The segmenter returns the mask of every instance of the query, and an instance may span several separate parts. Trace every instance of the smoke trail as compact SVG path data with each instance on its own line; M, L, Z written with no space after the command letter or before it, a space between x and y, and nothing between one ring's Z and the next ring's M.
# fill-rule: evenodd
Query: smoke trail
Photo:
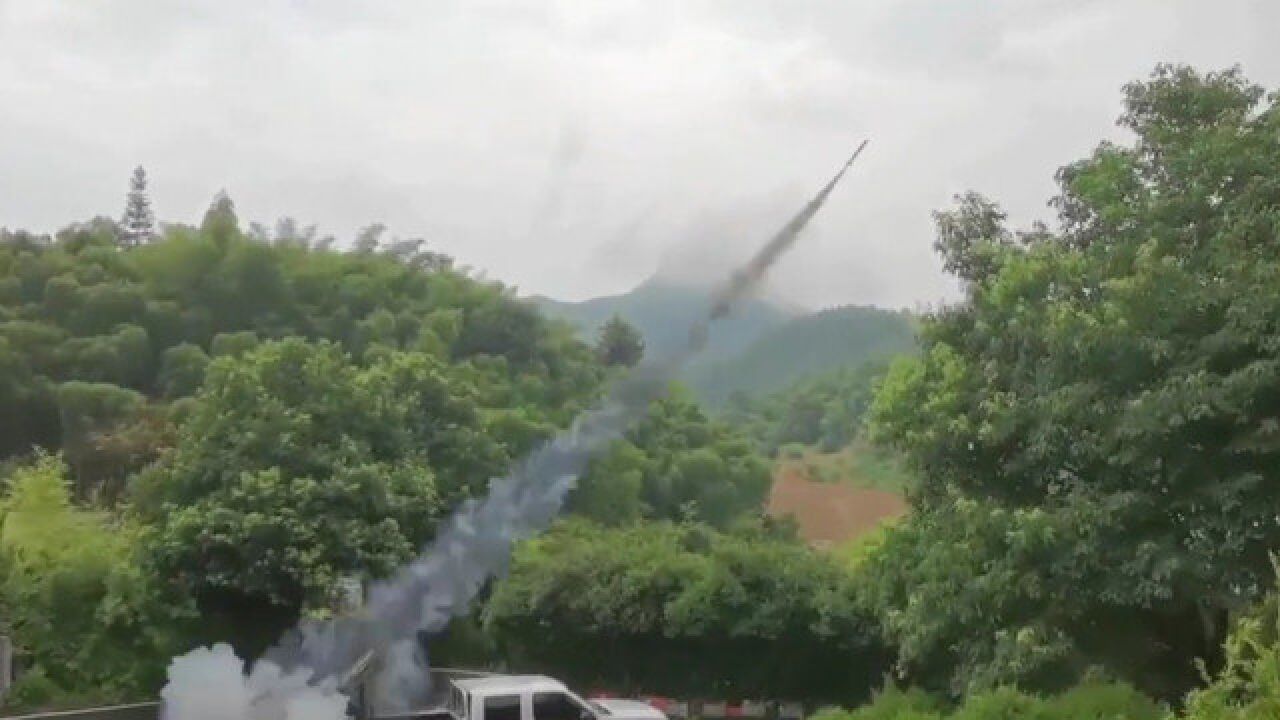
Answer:
M802 231L825 203L830 194L867 145L870 139L864 139L834 177L786 224L760 249L745 266L733 274L728 282L714 297L708 317L690 328L689 353L699 352L706 343L710 323L728 315L735 303L755 289L764 275L780 256L792 247Z
M389 579L373 585L367 607L356 617L303 625L287 635L258 662L248 677L241 675L239 662L226 646L201 649L174 661L164 694L164 720L292 720L303 716L326 720L345 717L334 701L349 669L373 652L379 664L372 690L380 710L406 711L427 695L429 678L424 657L419 657L419 636L441 630L453 617L462 613L487 579L505 572L513 543L548 527L591 457L609 445L642 416L687 359L703 348L710 323L728 314L735 302L753 289L771 265L792 245L866 144L865 140L830 182L741 269L716 296L706 318L692 328L687 348L673 358L640 367L614 386L599 406L581 415L570 428L533 453L507 476L491 481L487 496L466 501L443 525L432 544L416 560ZM239 682L235 687L220 688L230 676Z

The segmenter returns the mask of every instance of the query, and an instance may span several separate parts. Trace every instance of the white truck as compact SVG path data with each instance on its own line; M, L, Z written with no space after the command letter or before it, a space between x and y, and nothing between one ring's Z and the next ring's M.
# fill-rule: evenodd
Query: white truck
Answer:
M610 699L586 700L571 691L562 683L550 677L534 675L495 675L450 679L445 706L425 715L433 720L551 720L667 720L666 715L648 704L632 700Z

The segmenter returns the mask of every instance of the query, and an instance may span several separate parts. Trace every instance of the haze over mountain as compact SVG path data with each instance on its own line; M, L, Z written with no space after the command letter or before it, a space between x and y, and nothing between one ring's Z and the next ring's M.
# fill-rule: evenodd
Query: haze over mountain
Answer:
M860 365L867 362L883 360L912 351L916 342L914 320L910 313L867 306L844 306L798 317L766 331L735 355L719 361L703 363L690 371L687 381L705 402L712 405L721 404L738 391L753 395L776 391L803 377L822 373L839 367Z
M772 299L758 297L746 301L712 331L707 348L686 370L684 379L703 400L715 406L737 391L755 394L777 390L798 378L839 367L888 358L912 350L916 338L910 313L867 306L845 306L812 313ZM616 313L633 325L644 335L647 356L660 357L684 347L690 325L704 314L713 290L656 276L627 293L594 298L580 302L566 302L544 297L531 298L548 315L566 320L580 329L585 339L592 340L602 325Z
M613 315L618 314L637 328L644 336L647 357L660 357L677 351L687 345L689 328L706 313L713 290L708 287L670 280L664 277L653 277L626 293L598 297L579 302L567 302L536 296L533 301L548 315L566 320L579 328L587 339L592 339L600 327ZM802 314L801 310L788 307L779 302L760 298L746 299L712 330L707 346L697 362L704 363L734 356L766 332Z

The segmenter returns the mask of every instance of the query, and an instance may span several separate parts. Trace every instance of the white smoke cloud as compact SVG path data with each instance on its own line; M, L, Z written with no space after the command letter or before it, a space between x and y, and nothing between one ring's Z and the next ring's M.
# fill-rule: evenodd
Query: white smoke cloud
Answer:
M200 648L173 660L169 668L169 682L161 693L163 705L162 720L345 720L348 700L329 683L310 684L312 673L304 668L286 674L274 663L266 661L257 663L250 674L243 674L243 664L228 644L217 644L210 648Z

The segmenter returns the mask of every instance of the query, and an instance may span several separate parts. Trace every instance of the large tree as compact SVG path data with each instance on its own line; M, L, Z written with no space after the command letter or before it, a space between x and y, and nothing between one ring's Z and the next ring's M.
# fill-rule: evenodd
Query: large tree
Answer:
M636 328L621 317L615 314L600 329L595 347L598 358L604 365L630 367L637 365L643 357L645 347L641 333Z
M706 416L683 389L674 388L670 395L653 402L646 416L605 454L592 462L569 501L570 509L608 524L624 524L641 517L670 520L693 518L718 527L725 527L742 514L759 511L771 483L770 466L740 430Z
M924 325L922 357L895 363L873 408L880 435L909 455L922 479L910 546L921 557L886 559L879 580L901 588L888 603L909 662L944 657L950 688L1042 678L1045 668L1100 663L1165 695L1175 695L1196 679L1195 658L1217 663L1229 612L1258 598L1273 572L1267 556L1280 539L1280 325L1280 106L1235 71L1201 74L1184 67L1160 66L1149 80L1128 85L1121 124L1137 138L1130 148L1107 143L1059 173L1061 230L1010 233L998 208L976 195L964 196L955 210L938 214L940 252L967 288L964 302L935 313ZM964 617L1007 618L999 636L981 632L922 636L911 621L925 621L926 606L964 626ZM924 606L915 590L945 587L960 566L968 573L951 599ZM957 545L975 554L969 563L941 559ZM974 511L957 514L949 505L976 502ZM1010 545L1032 554L1019 563ZM998 530L999 542L974 542Z
M325 610L339 575L384 576L408 559L427 540L443 502L470 493L503 468L507 457L486 433L466 385L447 377L440 361L422 353L390 353L365 369L355 365L334 344L289 340L266 344L244 356L225 356L213 360L189 418L181 426L175 449L138 481L133 491L137 509L157 528L151 545L158 568L195 596L215 627L248 649L271 639L305 612Z

